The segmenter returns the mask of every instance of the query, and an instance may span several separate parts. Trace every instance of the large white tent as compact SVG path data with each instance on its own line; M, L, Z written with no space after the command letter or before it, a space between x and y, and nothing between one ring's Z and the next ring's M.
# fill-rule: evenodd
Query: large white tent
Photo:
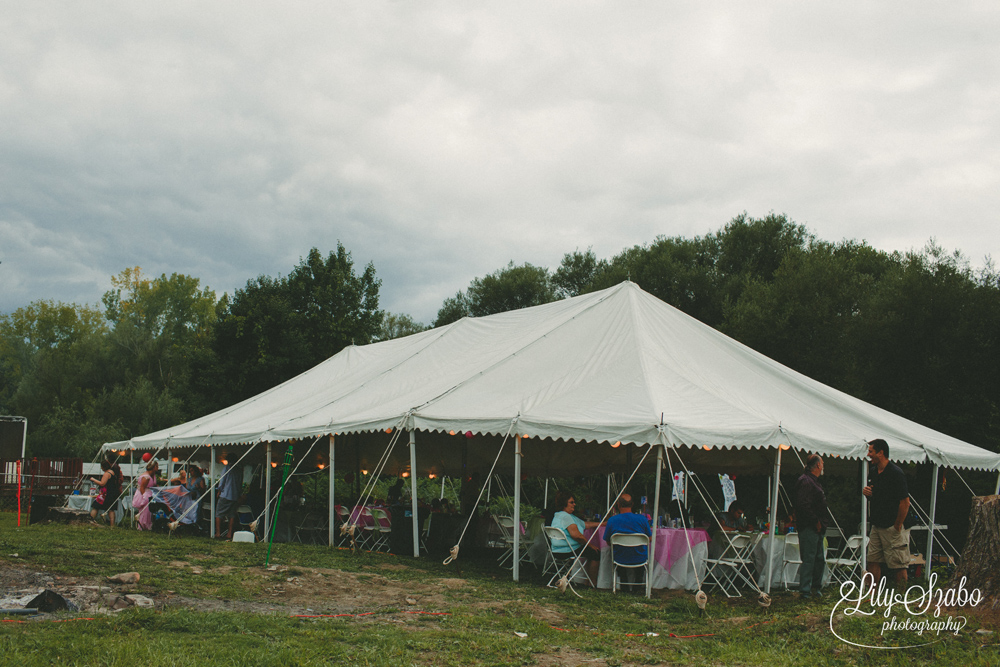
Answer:
M472 432L494 448L508 434L527 457L559 451L550 467L576 471L591 465L604 470L618 444L687 448L691 457L704 456L703 450L742 450L739 456L726 457L731 466L742 458L779 462L781 450L791 448L843 459L864 459L870 439L883 438L890 444L892 460L980 470L1000 470L1000 456L910 421L810 379L758 353L650 295L629 281L608 289L536 307L479 318L465 318L453 324L395 340L347 348L317 366L276 387L230 407L186 423L126 441L106 444L105 449L155 449L246 444L330 437L330 463L334 458L334 436L365 434L372 442L385 443L385 431L402 428L410 432L410 460L415 470L418 451L447 467L448 434ZM519 480L521 455L513 458Z
M821 384L758 353L650 295L629 281L605 290L536 307L479 318L465 318L453 324L395 340L347 348L312 369L268 391L205 417L124 442L110 443L105 448L157 448L279 441L345 433L379 431L400 426L410 430L505 435L516 417L516 431L526 437L567 441L747 449L786 446L838 457L864 458L867 441L880 436L890 443L893 460L908 462L930 461L943 466L989 470L1000 468L1000 456L920 425Z

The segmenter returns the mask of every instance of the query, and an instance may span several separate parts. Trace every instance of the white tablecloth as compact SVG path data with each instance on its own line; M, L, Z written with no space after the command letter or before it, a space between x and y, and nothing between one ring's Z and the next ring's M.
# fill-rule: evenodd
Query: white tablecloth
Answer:
M783 567L785 544L785 535L776 535L774 539L775 546L773 554L770 549L770 536L765 534L763 538L756 546L753 554L758 584L762 589L766 586L767 572L767 562L771 566L771 589L782 587L797 589L799 585L799 563L790 563ZM790 555L796 559L800 558L798 544L789 547ZM831 578L831 572L828 567L824 573L823 586L829 585ZM827 544L824 537L824 553Z

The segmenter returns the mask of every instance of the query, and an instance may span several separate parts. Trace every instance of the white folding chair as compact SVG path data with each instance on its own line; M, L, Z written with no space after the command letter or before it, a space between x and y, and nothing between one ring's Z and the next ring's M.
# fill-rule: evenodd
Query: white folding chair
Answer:
M794 578L789 576L787 569L789 565L794 565L801 566L802 562L801 558L800 549L799 537L798 533L790 533L785 536L783 551L781 576L786 590L788 589L791 582L798 579L798 571Z
M645 585L645 580L638 582L627 582L623 585L619 578L618 568L625 568L635 572L639 571L639 568L648 569L649 559L648 548L650 537L642 533L614 533L611 537L610 543L612 551L612 560L613 592L616 593L620 586L625 585L634 586ZM620 563L617 557L616 547L634 548L643 546L647 548L646 558L643 562L635 564Z
M751 568L753 564L752 553L754 548L761 538L760 534L755 536L747 533L739 533L721 532L722 537L725 541L724 549L718 557L705 559L708 567L704 580L706 586L718 586L727 597L741 597L740 586L741 582L751 586L755 585Z
M371 516L373 520L373 524L371 527L373 542L373 550L381 550L382 547L388 548L389 544L389 538L391 531L391 521L387 512L381 509L373 508L371 511Z
M868 536L855 535L847 539L839 555L835 558L827 558L826 562L832 579L841 583L861 576L861 555L868 542Z
M506 562L510 561L509 569L513 569L513 553L516 525L511 517L503 516L496 516L495 520L501 532L502 546L504 547L504 551L498 559L499 564L506 567ZM523 563L528 560L528 546L522 539L519 551L519 561ZM521 521L521 528L524 528L524 523Z
M546 587L554 587L552 582L560 580L565 575L570 582L581 573L592 586L593 584L583 565L584 561L577 558L577 552L569 541L563 530L557 527L545 526L543 530L548 548L548 554L554 564L554 573L547 583ZM570 552L554 552L553 544L558 545L563 544L569 548Z

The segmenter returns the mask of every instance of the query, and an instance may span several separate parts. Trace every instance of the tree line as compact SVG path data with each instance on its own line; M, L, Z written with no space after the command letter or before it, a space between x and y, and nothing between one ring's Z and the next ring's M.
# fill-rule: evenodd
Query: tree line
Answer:
M990 262L976 271L959 252L948 252L931 242L920 251L886 253L857 240L824 242L781 214L752 219L744 213L713 232L693 238L663 236L600 260L591 249L570 251L554 269L513 262L477 279L443 303L432 326L443 326L466 316L480 316L541 304L609 287L626 279L694 317L774 359L817 380L920 423L994 451L1000 451L1000 349L1000 277ZM42 300L0 316L0 412L29 418L28 448L35 456L92 456L102 442L125 439L192 419L259 393L306 370L352 343L360 345L414 333L427 328L407 315L379 309L380 281L372 264L358 268L340 243L326 255L314 248L285 276L258 276L220 299L196 277L177 274L146 277L137 266L115 275L99 307Z

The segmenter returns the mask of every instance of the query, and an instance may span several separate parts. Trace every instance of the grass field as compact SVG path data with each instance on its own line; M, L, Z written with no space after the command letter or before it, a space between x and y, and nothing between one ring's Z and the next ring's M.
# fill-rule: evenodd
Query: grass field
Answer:
M37 620L7 615L0 627L0 665L152 665L157 663L212 665L600 665L920 665L936 663L962 666L1000 664L1000 638L976 630L994 628L982 617L973 617L958 635L881 634L882 619L834 618L837 632L865 645L884 647L941 639L929 646L891 650L855 647L838 639L829 629L833 600L803 602L779 592L769 610L761 610L752 598L733 600L711 593L707 617L701 617L690 593L660 592L652 599L600 591L581 590L582 598L545 588L529 566L518 585L488 555L477 560L465 557L447 567L436 561L298 545L275 545L271 560L278 570L263 568L266 545L238 544L86 526L53 524L16 528L12 514L0 514L0 585L10 589L22 577L42 573L54 585L106 583L107 575L136 570L142 575L138 585L117 587L152 597L157 608L65 613Z

